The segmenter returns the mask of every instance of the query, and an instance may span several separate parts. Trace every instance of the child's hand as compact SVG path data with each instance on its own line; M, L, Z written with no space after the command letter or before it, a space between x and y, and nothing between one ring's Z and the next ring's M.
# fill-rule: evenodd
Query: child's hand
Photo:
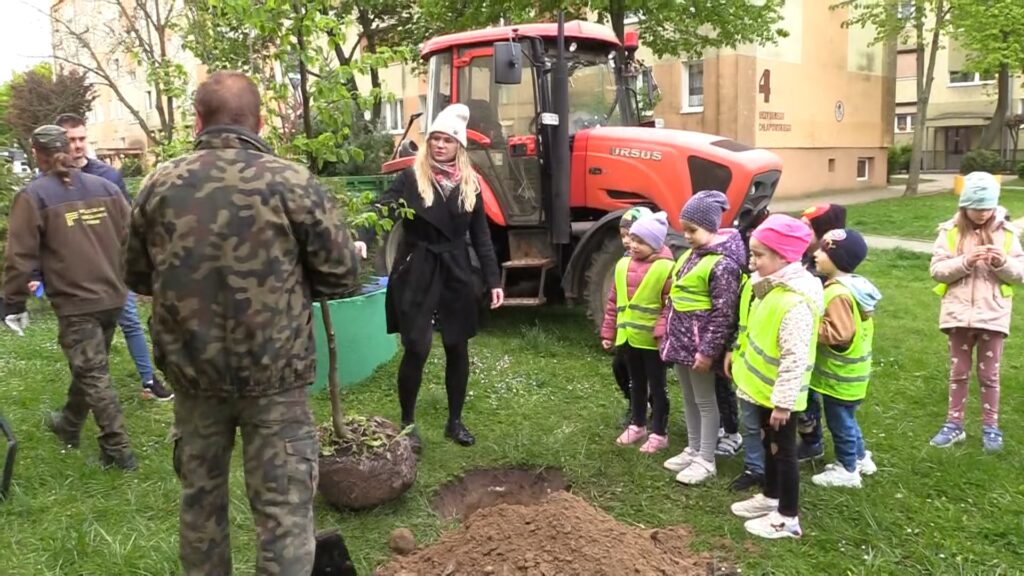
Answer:
M1006 256L1002 249L998 247L990 246L987 251L989 265L995 268L1000 268L1006 263Z
M733 354L732 351L728 351L725 355L723 365L723 369L726 376L730 379L732 379L731 369L732 367Z
M791 411L787 409L777 407L772 411L769 423L772 428L777 431L789 421L791 415Z
M602 340L601 343L602 347L605 351L609 351L612 349L613 345L612 341L608 340Z
M966 256L965 260L966 266L972 267L983 261L987 261L989 258L989 250L987 246L977 246Z
M702 373L706 373L710 371L711 367L711 360L705 356L699 353L697 353L692 367L695 372Z

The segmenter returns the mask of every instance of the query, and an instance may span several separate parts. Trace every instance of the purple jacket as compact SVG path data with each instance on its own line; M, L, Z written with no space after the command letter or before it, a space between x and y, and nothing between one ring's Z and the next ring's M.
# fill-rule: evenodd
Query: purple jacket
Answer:
M713 267L709 276L709 290L712 301L712 309L708 311L678 312L670 305L666 306L664 313L668 315L666 337L662 340L661 355L665 362L692 366L697 353L711 359L715 369L721 371L722 360L736 328L741 275L747 256L746 248L739 233L732 229L722 229L709 245L693 250L688 260L679 271L679 275L672 278L673 283L679 278L695 267L701 257L711 254L719 254L723 256Z

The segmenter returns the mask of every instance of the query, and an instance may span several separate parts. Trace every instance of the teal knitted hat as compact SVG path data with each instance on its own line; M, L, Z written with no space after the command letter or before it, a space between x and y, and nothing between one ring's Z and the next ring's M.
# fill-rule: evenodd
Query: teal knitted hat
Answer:
M964 208L982 210L994 209L998 206L1000 193L1000 184L991 173L977 171L966 175L963 180L963 187L959 201L959 207Z

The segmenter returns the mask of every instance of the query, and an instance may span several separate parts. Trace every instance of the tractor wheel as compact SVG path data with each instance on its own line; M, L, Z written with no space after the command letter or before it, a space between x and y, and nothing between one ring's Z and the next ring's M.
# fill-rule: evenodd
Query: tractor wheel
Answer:
M616 264L623 257L624 249L619 236L610 233L605 240L592 256L590 263L585 275L584 296L586 300L586 310L596 330L600 330L604 315L605 307L610 289L614 280L614 272Z

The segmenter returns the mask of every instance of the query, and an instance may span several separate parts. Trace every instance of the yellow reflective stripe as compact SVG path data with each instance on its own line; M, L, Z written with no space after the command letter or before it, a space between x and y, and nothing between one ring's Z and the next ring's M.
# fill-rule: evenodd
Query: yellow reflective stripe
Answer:
M770 387L774 387L774 380L768 377L768 376L761 372L748 361L744 357L743 364L746 370L752 375L759 380L764 384Z
M626 322L622 322L617 324L617 328L626 329L633 329L653 333L654 329L654 326L646 325L628 321Z
M747 339L751 349L767 363L772 366L777 367L780 365L780 359L769 355L762 349L758 345L754 339Z
M869 382L870 378L870 374L855 376L843 376L821 368L814 368L814 374L835 382L852 384Z
M638 312L656 315L660 315L661 309L659 308L647 307L636 304L628 304L628 309Z
M864 362L870 361L872 357L871 352L865 355L857 358L849 358L832 350L827 347L821 347L818 351L819 354L837 362L844 364L852 365Z

